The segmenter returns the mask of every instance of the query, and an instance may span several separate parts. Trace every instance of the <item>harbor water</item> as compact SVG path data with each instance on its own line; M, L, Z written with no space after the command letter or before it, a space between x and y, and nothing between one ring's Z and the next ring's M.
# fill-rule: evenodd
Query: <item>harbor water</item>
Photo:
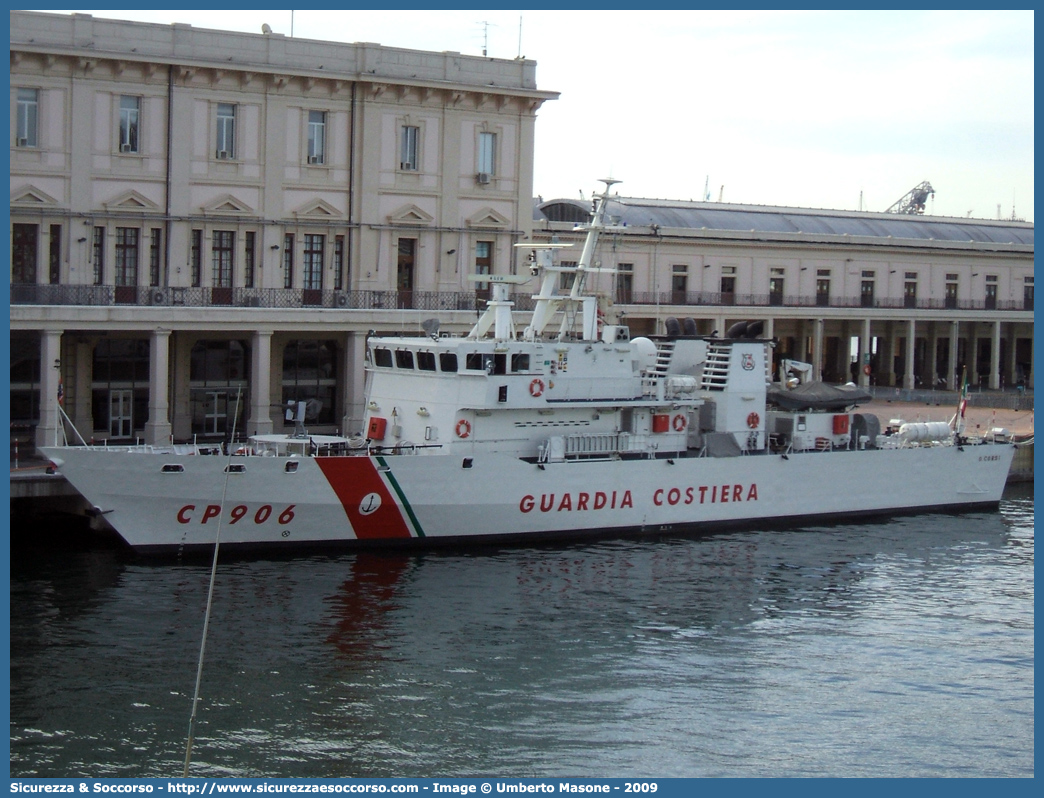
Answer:
M218 569L191 772L198 777L375 777L1034 776L1034 525L1032 484L1009 487L999 512L924 516L770 531L754 529L717 535L445 551L222 558ZM11 567L11 777L179 777L182 769L210 572L209 560L156 561L43 528L14 530Z

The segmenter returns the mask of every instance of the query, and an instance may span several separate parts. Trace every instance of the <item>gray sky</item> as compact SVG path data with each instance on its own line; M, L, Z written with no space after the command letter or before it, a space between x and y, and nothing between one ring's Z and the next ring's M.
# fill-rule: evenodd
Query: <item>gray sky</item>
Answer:
M945 216L995 218L1033 218L1034 16L1033 11L640 11L293 11L293 36L470 54L512 59L520 54L537 61L537 87L562 93L537 112L534 193L548 198L588 196L605 175L623 180L616 190L630 196L681 199L721 198L726 202L858 210L884 210L925 179L937 190L927 212ZM265 21L277 32L291 34L291 11L118 11L83 11L102 17L257 32Z

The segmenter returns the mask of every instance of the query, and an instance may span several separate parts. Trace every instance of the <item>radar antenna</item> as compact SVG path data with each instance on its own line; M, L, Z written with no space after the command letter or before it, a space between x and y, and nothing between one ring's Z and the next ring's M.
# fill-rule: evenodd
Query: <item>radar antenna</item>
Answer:
M928 197L935 194L934 189L928 181L924 181L913 188L886 210L886 213L891 213L911 215L924 215Z

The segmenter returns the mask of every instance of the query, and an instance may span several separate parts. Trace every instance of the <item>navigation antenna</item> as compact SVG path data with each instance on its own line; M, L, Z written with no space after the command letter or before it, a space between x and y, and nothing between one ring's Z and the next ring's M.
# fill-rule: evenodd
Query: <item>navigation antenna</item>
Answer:
M480 23L483 27L483 45L482 54L484 57L487 56L488 44L488 30L492 22L484 21Z

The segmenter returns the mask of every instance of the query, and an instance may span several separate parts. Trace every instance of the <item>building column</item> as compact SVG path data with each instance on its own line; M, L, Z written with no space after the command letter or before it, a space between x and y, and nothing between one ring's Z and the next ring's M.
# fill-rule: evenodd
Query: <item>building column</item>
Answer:
M880 336L878 347L878 385L890 387L894 385L893 371L894 367L894 321L883 321L884 335Z
M58 404L58 387L61 380L61 342L63 330L45 330L41 332L40 351L40 415L35 438L36 446L51 446L64 443L60 436L56 442L56 434L60 426Z
M251 376L249 417L247 423L247 435L262 434L272 434L274 426L271 416L271 352L272 330L257 330L253 333L251 349Z
M946 381L947 389L952 391L958 389L958 378L957 374L958 362L959 336L959 321L950 321L950 328L948 364L948 372L946 376Z
M1000 386L1000 375L1001 371L1000 362L1000 343L1001 321L996 319L993 324L991 347L991 355L989 381L989 388L992 390L999 390Z
M938 381L939 375L937 371L938 337L938 326L936 322L931 321L927 323L928 329L927 335L926 356L924 365L927 381L927 386L934 390L939 387Z
M92 402L93 359L93 342L86 340L77 340L73 346L73 359L71 379L72 384L65 384L66 401L65 406L75 426L88 441L93 435L94 424Z
M364 402L365 398L365 361L366 335L362 333L349 333L344 346L344 375L342 380L344 400L344 413L342 423L342 435L364 434L365 430L363 426L366 410Z
M968 325L968 345L966 357L967 379L969 385L978 386L978 356L977 333L977 322L970 322Z
M915 354L915 336L916 334L915 321L912 319L907 322L907 329L905 351L905 365L903 381L903 387L909 389L915 388L914 360Z
M806 331L808 322L804 320L795 321L794 349L791 353L791 358L800 361L809 361L807 350L808 346L808 338Z
M150 342L148 419L144 426L146 444L158 445L169 442L172 430L169 414L169 349L171 330L157 329L152 334Z
M869 387L870 383L870 376L868 367L871 359L871 321L868 317L863 320L860 340L858 370L858 384L863 387Z
M813 367L812 376L813 381L821 381L823 373L822 364L823 359L824 327L825 321L822 318L814 320L812 363Z
M1018 385L1017 360L1017 325L1011 322L1008 326L1008 330L1007 375L1008 373L1007 384L1013 388Z

